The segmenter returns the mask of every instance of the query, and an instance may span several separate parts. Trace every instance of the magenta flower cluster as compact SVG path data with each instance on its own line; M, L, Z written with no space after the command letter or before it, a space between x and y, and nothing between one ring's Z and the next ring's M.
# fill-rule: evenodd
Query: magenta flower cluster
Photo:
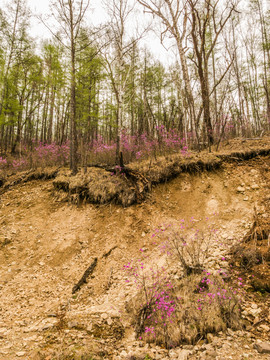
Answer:
M0 169L5 170L11 169L16 171L25 169L29 167L29 166L34 167L60 165L65 165L69 158L69 151L70 153L69 143L65 143L61 145L58 145L55 143L48 144L40 142L36 144L35 143L32 151L26 152L26 147L24 150L25 155L23 155L19 158L11 158L13 157L4 158L0 157Z
M173 322L174 315L176 308L176 304L173 295L173 285L168 274L164 268L154 268L146 269L144 263L145 257L144 260L140 260L136 262L130 262L123 267L126 273L126 282L128 283L132 282L136 285L137 289L141 291L144 297L143 302L139 311L144 311L145 317L144 321L148 324L143 329L145 334L152 334L154 338L161 327L166 327Z
M50 144L40 142L34 147L34 151L32 152L32 156L35 160L38 167L40 164L44 165L53 165L60 164L64 165L67 161L69 158L70 147L68 142L61 145L58 145L54 142Z
M184 156L188 156L188 148L185 140L176 129L171 129L167 130L163 125L155 128L156 134L155 136L151 136L146 133L130 135L127 130L123 129L120 134L120 146L126 160L141 159L151 156L158 153L162 154L179 151ZM114 158L117 144L113 141L107 142L100 134L89 146L89 150L97 159L101 159L108 162L108 158Z
M0 158L0 169L5 167L7 164L7 159L5 159L1 157Z

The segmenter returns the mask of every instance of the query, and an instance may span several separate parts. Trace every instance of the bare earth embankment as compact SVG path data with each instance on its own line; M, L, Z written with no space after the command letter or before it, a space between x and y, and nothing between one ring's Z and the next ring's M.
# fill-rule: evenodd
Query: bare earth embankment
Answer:
M54 179L36 180L12 185L1 195L0 212L0 360L31 359L144 359L148 354L148 359L269 359L269 353L262 353L257 341L269 342L270 332L269 299L269 247L267 243L269 218L270 155L246 160L235 159L209 171L182 172L172 180L154 187L143 202L127 207L111 203L102 205L84 203L78 206L59 195L53 184ZM243 305L243 326L237 332L229 329L225 332L220 332L194 344L187 344L172 350L135 339L127 306L136 294L136 289L125 282L124 265L139 255L142 248L149 257L149 263L157 264L162 262L162 256L153 241L152 235L155 230L180 219L202 219L214 214L216 226L220 229L220 242L212 245L208 262L209 269L230 268L230 263L243 279L247 293ZM243 262L239 251L234 250L235 256L230 258L231 246L239 243L246 236L244 248L252 252L251 256L245 253L247 260ZM96 257L97 263L92 273L73 295L72 290ZM258 264L252 260L254 244L262 259ZM259 231L266 231L260 239ZM254 206L257 210L254 220Z

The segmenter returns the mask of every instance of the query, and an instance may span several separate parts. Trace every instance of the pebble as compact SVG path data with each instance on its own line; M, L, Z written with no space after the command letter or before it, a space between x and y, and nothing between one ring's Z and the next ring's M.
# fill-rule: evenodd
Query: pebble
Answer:
M218 355L216 351L214 350L210 350L206 351L206 353L209 357L214 358L216 358L217 354Z
M16 355L17 357L21 357L25 355L26 353L23 351L19 351L21 352L17 352Z
M69 322L68 323L68 328L76 328L78 325L79 324L75 321L71 321Z
M266 342L258 342L254 344L254 348L260 353L266 353L270 354L270 343Z
M258 330L269 332L270 331L270 327L264 324L263 324L259 326Z
M191 352L190 351L190 350L183 349L183 350L178 351L177 356L179 356L175 359L180 360L187 360Z
M251 187L254 191L255 190L259 189L259 185L258 184L255 184L251 185Z
M207 339L208 343L212 343L214 339L214 338L213 334L209 333L207 335Z
M111 326L113 322L110 316L107 320L107 324L110 326Z
M236 190L237 190L237 192L241 193L245 192L245 188L241 186L238 186Z
M3 338L7 335L8 331L6 328L0 328L0 339Z

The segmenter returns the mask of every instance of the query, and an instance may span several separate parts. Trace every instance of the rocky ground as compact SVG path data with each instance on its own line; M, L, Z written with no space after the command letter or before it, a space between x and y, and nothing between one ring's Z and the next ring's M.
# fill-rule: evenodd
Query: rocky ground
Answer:
M196 175L184 174L166 184L158 185L144 203L126 208L110 204L99 206L88 204L76 205L63 202L53 188L53 180L35 181L15 186L1 196L0 229L0 360L31 359L115 359L234 359L270 359L270 320L269 311L270 299L268 293L253 292L247 280L245 301L243 305L243 317L246 323L241 330L224 332L209 336L195 345L184 345L180 348L168 350L136 339L125 305L134 297L136 289L124 281L123 265L138 255L142 247L154 264L163 260L151 236L156 229L182 218L189 219L193 217L199 220L215 213L215 221L220 230L220 242L212 245L207 265L209 270L230 266L229 254L232 245L240 241L253 225L254 205L258 213L267 216L262 200L269 192L269 184L261 170L269 159L263 158L243 162L224 165L223 169L213 172L204 172ZM97 257L97 265L89 279L76 293L72 294L72 289L92 262Z

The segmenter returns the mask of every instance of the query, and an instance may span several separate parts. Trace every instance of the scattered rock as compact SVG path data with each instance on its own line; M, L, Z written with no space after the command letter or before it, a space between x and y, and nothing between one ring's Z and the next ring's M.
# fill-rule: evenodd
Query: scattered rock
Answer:
M184 349L177 352L179 353L177 354L178 356L177 360L187 360L189 355L190 355L191 351L189 350Z
M122 357L126 357L128 355L126 351L124 349L122 352L121 350L120 356Z
M26 353L23 351L19 351L21 352L17 352L16 355L17 357L21 357L25 355Z
M268 332L270 331L270 327L264 324L261 324L258 328L258 330Z
M252 187L251 188L254 190L256 190L260 188L258 184L254 184L250 186Z
M256 344L255 342L254 348L260 353L269 353L270 355L270 343L264 342L257 342Z
M68 328L71 328L69 329L74 328L78 327L78 323L75 321L72 321L68 322Z
M214 338L213 334L209 333L207 335L207 339L208 343L212 343L214 339Z
M214 350L207 350L206 353L207 356L211 358L216 358L217 354L218 355L216 351Z
M8 333L8 330L5 328L0 328L0 339L5 337Z
M236 192L243 193L245 192L245 188L241 186L239 186L239 188L238 186L236 190L238 191Z
M110 316L107 320L107 324L110 326L111 326L113 322Z

